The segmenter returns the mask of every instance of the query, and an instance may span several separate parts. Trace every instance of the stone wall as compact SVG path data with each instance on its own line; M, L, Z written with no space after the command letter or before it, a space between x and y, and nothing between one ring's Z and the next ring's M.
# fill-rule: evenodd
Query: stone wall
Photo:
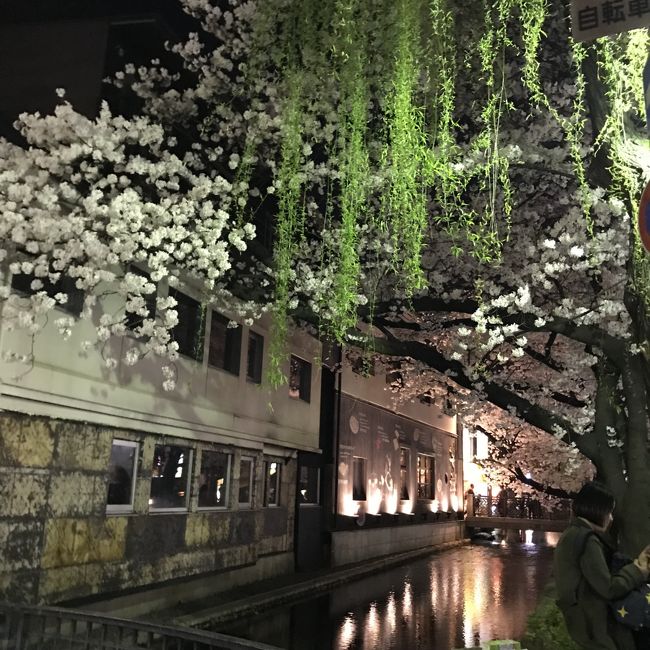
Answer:
M4 412L0 417L0 600L34 603L50 603L163 583L169 580L254 565L260 556L293 551L293 537L296 460L281 463L280 506L263 508L263 455L261 451L220 446L211 443L94 425ZM152 458L155 445L160 443L188 446L194 451L188 509L179 513L149 512ZM132 514L106 514L111 447L113 438L135 441L140 445ZM198 459L201 451L213 449L233 454L228 509L198 510ZM238 509L235 496L238 490L238 460L242 453L256 459L252 504L249 509Z

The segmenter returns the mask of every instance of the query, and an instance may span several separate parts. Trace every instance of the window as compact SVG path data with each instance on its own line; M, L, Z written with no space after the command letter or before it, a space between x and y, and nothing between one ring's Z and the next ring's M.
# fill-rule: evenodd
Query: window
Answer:
M418 498L423 499L435 499L434 468L434 457L422 454L418 454Z
M291 355L290 364L289 393L290 397L302 400L306 402L310 402L311 384L311 364L298 357Z
M353 499L362 501L366 500L366 462L365 458L355 457L353 459Z
M252 498L254 471L254 459L249 457L242 457L240 463L239 491L238 502L240 507L251 507L252 503Z
M112 443L109 465L109 478L107 500L107 512L129 512L133 511L133 505L138 448L137 442L114 439Z
M149 503L151 509L170 510L181 510L187 508L188 486L191 463L191 450L186 447L167 445L155 445L152 469L151 489Z
M320 474L319 467L301 466L299 475L298 500L301 505L311 504L315 505L319 503L319 484Z
M401 500L409 500L410 459L410 450L402 447L400 450L400 496Z
M263 355L263 348L264 340L262 336L252 331L249 332L247 366L247 379L254 383L261 383L262 377Z
M280 463L276 461L267 461L265 464L265 506L278 506L280 503L279 499L280 489Z
M57 302L57 307L74 316L79 316L83 308L84 298L84 292L76 287L76 279L67 276L62 273L56 282L51 282L47 277L37 278L32 273L19 273L12 276L11 286L13 290L25 296L31 296L43 290L49 297L53 298L58 294L65 294L67 297L67 301L63 303ZM32 289L31 285L34 280L40 280L44 286L40 289Z
M141 298L144 302L143 306L147 313L146 315L132 311L125 311L125 318L126 326L129 330L133 330L141 326L145 318L150 319L155 319L156 312L157 286L152 282L148 273L134 266L129 266L128 273L138 276L154 286L154 291L147 294L142 293L138 294L131 294L127 296L127 300Z
M178 352L195 360L202 360L203 356L203 310L199 302L181 292L171 289L169 295L178 301L175 309L178 315L178 323L171 331L172 337L179 344Z
M228 319L216 312L212 310L209 344L208 362L211 366L219 368L235 375L239 375L240 367L240 359L242 332L242 327L238 325L236 328L228 327Z
M478 453L478 439L476 433L472 433L474 434L470 434L470 460L476 460Z
M201 465L199 481L199 485L198 508L224 508L228 507L228 496L231 456L230 454L213 451L203 451L201 458Z

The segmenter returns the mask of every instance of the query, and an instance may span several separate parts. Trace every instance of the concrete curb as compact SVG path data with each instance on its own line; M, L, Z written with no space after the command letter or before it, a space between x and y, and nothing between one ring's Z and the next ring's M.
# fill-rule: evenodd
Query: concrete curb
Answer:
M299 600L306 595L312 596L347 582L423 557L451 548L465 544L469 540L458 540L431 547L426 547L387 556L350 566L344 566L316 576L307 576L296 574L295 581L285 586L249 596L173 618L173 624L190 627L207 627L228 622L283 604Z

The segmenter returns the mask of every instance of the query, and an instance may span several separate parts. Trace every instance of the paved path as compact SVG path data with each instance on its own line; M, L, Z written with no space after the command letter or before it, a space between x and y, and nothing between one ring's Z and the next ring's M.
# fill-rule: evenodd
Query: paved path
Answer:
M465 541L453 542L438 546L421 548L331 570L324 570L308 573L300 573L277 577L254 583L223 593L216 594L208 599L183 604L170 611L159 612L152 618L159 620L173 621L173 624L192 627L206 627L222 624L279 605L315 595L344 583L465 543ZM210 607L205 606L210 601Z

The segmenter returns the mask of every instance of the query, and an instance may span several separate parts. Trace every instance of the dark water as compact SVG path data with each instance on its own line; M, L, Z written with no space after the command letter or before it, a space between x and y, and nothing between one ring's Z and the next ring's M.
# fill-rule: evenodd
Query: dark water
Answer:
M336 588L324 595L294 605L269 611L219 630L231 634L293 650L445 650L474 646L491 639L522 638L526 622L550 576L553 549L544 545L500 543L459 547Z

